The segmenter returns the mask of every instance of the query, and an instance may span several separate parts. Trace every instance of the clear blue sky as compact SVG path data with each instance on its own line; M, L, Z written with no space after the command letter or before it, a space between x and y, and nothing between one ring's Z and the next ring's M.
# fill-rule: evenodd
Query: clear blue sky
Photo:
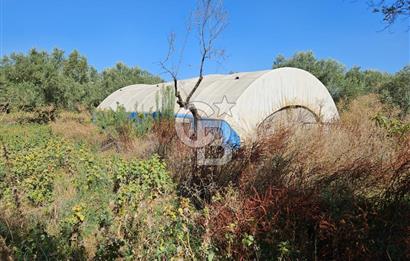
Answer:
M333 58L349 66L358 65L364 68L395 72L410 62L408 20L399 20L390 30L380 31L384 26L381 15L371 13L364 0L225 0L225 6L229 14L229 25L218 41L217 46L226 50L227 56L221 63L210 62L206 68L206 73L226 73L232 71L251 71L271 68L273 58L279 54L289 56L298 51L311 50L320 58ZM48 51L57 46L67 52L76 49L88 58L90 64L101 70L120 61L132 66L137 65L156 74L162 73L158 63L165 55L167 50L167 36L170 31L176 32L177 40L183 41L186 19L194 6L195 0L120 0L116 1L54 0L1 0L1 55L6 55L12 52L24 52L33 47ZM179 77L196 76L198 56L195 34L191 36Z

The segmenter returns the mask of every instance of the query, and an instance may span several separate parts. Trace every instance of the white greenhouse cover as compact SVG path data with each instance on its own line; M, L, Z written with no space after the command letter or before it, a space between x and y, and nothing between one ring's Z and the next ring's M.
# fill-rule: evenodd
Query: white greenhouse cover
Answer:
M226 75L210 75L204 76L203 80L191 99L199 110L202 117L225 120L240 136L242 140L254 136L259 125L269 116L282 109L295 106L306 108L320 118L323 123L338 119L338 112L334 102L326 87L314 76L308 72L300 69L286 67L272 70L238 73ZM102 109L116 109L118 104L124 106L127 111L152 112L157 109L157 100L160 95L160 89L169 86L173 86L173 82L168 82L153 85L139 84L129 86L119 89L107 97L97 108ZM183 98L187 96L196 83L197 78L178 81L178 88ZM183 110L182 111L176 103L175 108L175 113L190 113Z

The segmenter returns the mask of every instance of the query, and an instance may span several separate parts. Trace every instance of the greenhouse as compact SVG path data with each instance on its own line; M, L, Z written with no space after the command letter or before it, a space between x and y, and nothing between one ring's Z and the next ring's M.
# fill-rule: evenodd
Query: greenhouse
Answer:
M216 74L204 76L203 80L193 95L190 101L197 107L203 123L219 121L224 126L222 132L225 142L236 144L256 137L261 134L273 131L278 124L285 124L296 123L305 125L309 124L326 123L338 119L338 112L334 102L326 87L314 76L310 73L300 69L286 67L272 70L236 73L225 75ZM151 113L157 110L159 105L164 102L161 93L167 86L173 87L173 81L153 85L139 84L128 86L120 89L111 94L99 105L99 109L115 109L120 105L130 112ZM196 83L197 78L178 81L178 89L185 100ZM180 108L175 102L174 113L178 121L192 118L189 111ZM229 125L229 131L225 131Z

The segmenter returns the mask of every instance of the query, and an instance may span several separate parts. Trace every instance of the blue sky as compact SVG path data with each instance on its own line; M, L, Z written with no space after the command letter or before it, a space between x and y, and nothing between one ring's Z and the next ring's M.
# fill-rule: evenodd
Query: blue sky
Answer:
M206 73L227 73L231 71L251 71L271 68L273 60L278 54L289 56L298 51L311 50L320 58L333 58L349 66L359 65L363 68L395 72L410 62L408 20L400 20L388 30L380 31L384 26L381 15L371 13L364 0L225 0L225 7L229 14L229 25L218 40L216 47L226 50L226 56L223 61L207 63ZM188 15L194 7L195 0L120 0L116 1L42 0L1 0L1 55L6 55L12 52L24 52L33 47L44 50L50 50L57 47L69 52L75 48L88 58L90 64L100 70L112 66L119 61L131 66L137 65L156 74L162 73L158 63L167 53L167 35L171 32L176 32L177 44L183 40L185 33L185 26ZM197 72L198 56L196 35L191 33L180 72L180 78L195 76ZM161 77L168 78L165 74Z

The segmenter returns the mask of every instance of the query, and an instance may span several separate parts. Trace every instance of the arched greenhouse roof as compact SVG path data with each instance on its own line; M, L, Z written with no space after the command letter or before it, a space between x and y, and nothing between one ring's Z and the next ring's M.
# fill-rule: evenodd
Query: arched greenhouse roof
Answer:
M272 70L236 73L227 75L210 75L204 76L203 80L191 99L199 109L201 117L224 120L244 139L255 134L259 125L270 116L284 109L293 107L304 108L311 112L322 122L329 122L339 117L337 109L333 100L326 87L314 76L310 73L300 69L286 67ZM107 97L97 108L102 109L111 109L115 110L118 105L124 106L127 111L150 112L155 112L162 88L169 86L173 87L173 82L169 82L152 85L138 84L129 86L119 89ZM196 83L197 78L177 81L181 96L185 99ZM188 112L181 110L175 103L175 112L179 114Z

